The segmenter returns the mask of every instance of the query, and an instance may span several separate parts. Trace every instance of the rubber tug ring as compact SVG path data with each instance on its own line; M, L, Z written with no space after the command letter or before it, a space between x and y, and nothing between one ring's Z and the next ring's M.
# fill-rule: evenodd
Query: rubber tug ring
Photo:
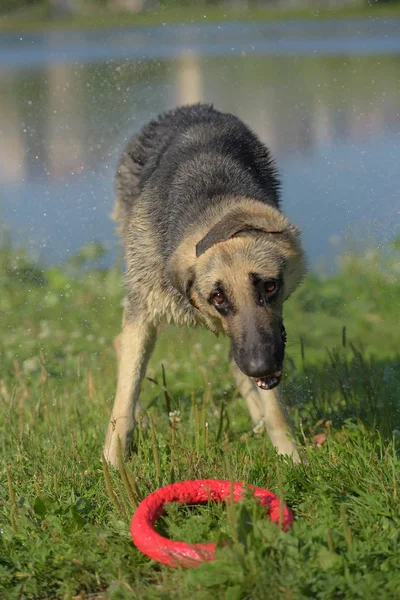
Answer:
M154 529L154 524L161 515L165 513L165 504L173 502L188 505L205 503L210 501L217 502L222 502L226 499L230 499L232 494L235 503L242 499L244 492L249 489L262 505L266 505L268 515L271 521L281 526L285 532L293 525L293 515L286 505L282 505L280 499L270 491L250 485L244 485L243 483L209 479L180 482L168 485L157 490L146 497L139 505L131 521L131 533L134 544L144 554L156 561L172 567L194 567L203 562L215 560L216 543L202 543L190 544L183 542L173 541L158 534Z

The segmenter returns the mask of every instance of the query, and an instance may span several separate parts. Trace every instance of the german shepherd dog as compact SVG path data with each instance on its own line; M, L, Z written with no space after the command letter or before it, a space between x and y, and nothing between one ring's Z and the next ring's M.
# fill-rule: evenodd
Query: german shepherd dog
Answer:
M126 257L126 299L122 332L119 337L119 365L117 391L105 441L104 454L110 465L117 466L118 437L124 453L128 450L136 419L140 387L155 341L158 326L164 323L192 326L204 325L216 333L226 333L231 339L231 365L241 394L246 401L253 423L265 427L277 451L298 460L298 455L277 389L281 377L286 337L282 314L283 304L304 277L306 264L299 238L299 231L279 210L280 185L274 163L268 150L251 130L233 115L219 112L211 106L199 104L175 109L150 122L130 141L122 154L117 170L115 216L120 226Z

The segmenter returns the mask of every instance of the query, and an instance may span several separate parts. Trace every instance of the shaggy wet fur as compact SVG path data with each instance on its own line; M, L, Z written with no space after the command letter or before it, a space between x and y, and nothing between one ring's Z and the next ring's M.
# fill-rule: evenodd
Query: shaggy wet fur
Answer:
M176 109L151 122L129 141L117 168L115 217L119 222L127 261L126 280L127 301L124 317L117 395L106 439L105 454L111 464L116 462L116 438L120 437L123 449L127 448L134 425L140 385L154 342L158 325L170 321L180 325L203 325L215 332L223 332L231 337L234 362L238 383L244 390L254 383L242 374L280 373L284 349L282 314L283 302L294 290L304 275L305 263L298 231L279 210L279 179L269 152L252 131L233 115L220 113L209 105L196 105ZM272 429L279 430L278 450L296 455L294 444L287 439L288 428L276 392L268 396L270 407L276 405L280 417L268 424L266 401L259 390L252 388L245 394L253 420L263 420L273 440ZM216 294L223 296L225 307L216 307L214 300ZM273 289L273 295L268 296L265 289Z

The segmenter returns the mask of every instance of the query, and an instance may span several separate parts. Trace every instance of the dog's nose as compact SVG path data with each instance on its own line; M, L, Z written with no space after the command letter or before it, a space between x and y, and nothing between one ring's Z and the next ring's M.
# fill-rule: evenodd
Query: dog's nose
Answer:
M264 377L273 373L278 370L278 366L276 362L272 356L265 355L257 356L245 355L241 357L239 366L244 373L253 378Z

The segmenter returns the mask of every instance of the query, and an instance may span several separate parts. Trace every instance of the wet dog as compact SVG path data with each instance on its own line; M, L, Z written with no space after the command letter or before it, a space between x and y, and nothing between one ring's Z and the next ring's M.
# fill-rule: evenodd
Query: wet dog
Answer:
M288 221L279 209L280 189L278 176L268 149L242 121L232 115L219 112L211 106L199 104L176 109L151 122L132 138L123 152L117 169L115 217L119 223L124 246L127 266L125 279L127 296L123 319L123 329L119 339L119 366L117 390L103 453L110 464L116 466L118 437L123 451L127 450L135 424L135 417L141 384L155 341L158 326L164 323L208 327L211 331L224 333L231 338L231 364L241 393L247 403L253 423L264 426L277 450L298 459L296 447L288 434L290 430L277 389L282 373L286 337L282 314L283 304L305 275L305 257L301 247L298 229Z

